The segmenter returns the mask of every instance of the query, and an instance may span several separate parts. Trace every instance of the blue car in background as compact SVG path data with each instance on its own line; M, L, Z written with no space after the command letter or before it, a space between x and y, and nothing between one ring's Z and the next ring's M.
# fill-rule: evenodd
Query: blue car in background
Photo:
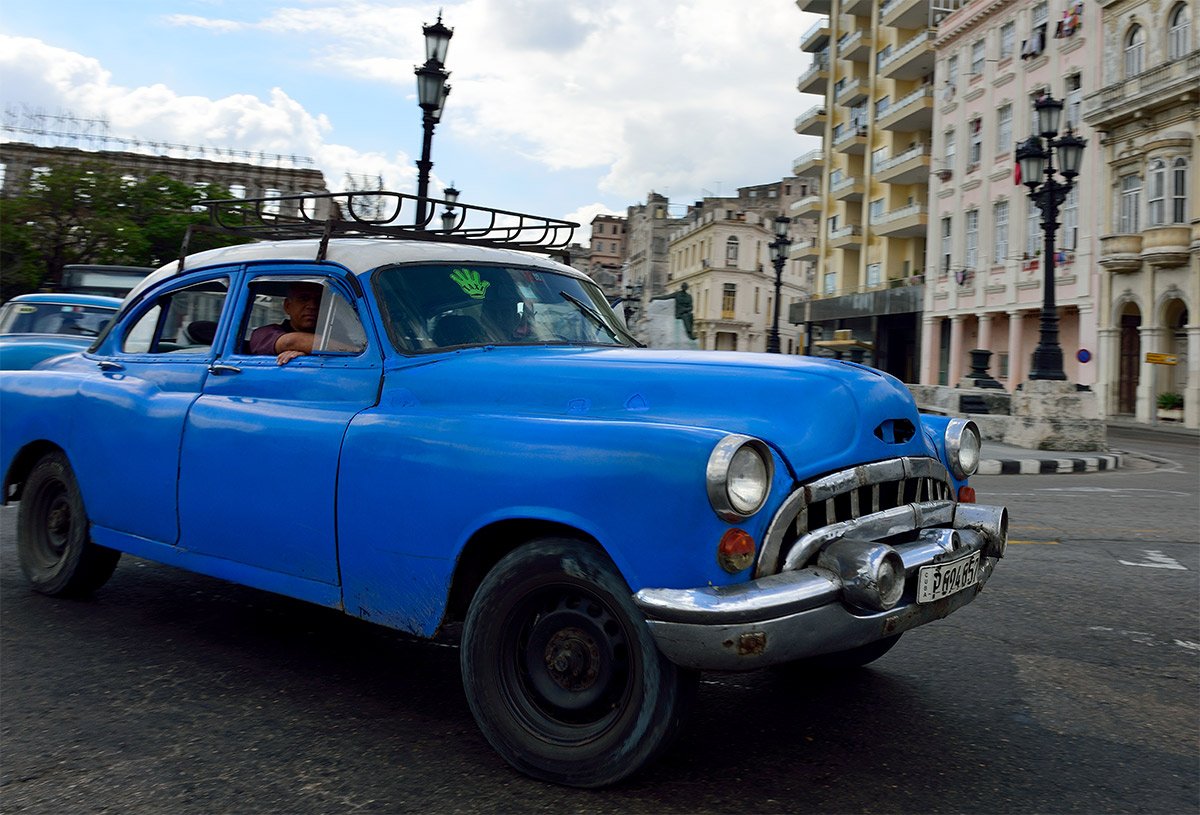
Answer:
M910 629L945 617L975 599L1006 550L1009 523L1005 507L979 505L967 480L979 463L980 437L974 422L920 414L904 384L885 373L850 362L774 354L653 350L638 346L591 279L564 263L451 229L439 237L396 213L356 224L351 200L340 218L315 222L315 237L275 240L201 252L153 273L132 291L108 331L92 349L25 371L0 373L0 444L4 500L17 502L20 567L35 590L50 595L83 595L105 584L123 552L341 610L346 614L427 638L461 625L461 670L468 703L484 735L504 760L533 777L584 788L615 784L656 758L676 734L703 670L746 671L775 665L808 670L854 667L881 657ZM310 205L304 201L285 233L304 233ZM266 220L285 221L288 200Z
M19 294L0 307L0 370L28 369L47 358L84 350L92 344L115 315L121 303L116 297L63 293Z

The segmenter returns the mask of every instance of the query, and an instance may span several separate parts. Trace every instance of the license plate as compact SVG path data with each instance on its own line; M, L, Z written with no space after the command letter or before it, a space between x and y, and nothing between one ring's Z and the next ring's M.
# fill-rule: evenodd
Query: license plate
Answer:
M949 596L976 584L979 576L980 553L977 552L968 557L944 563L921 567L918 574L917 603L933 602Z

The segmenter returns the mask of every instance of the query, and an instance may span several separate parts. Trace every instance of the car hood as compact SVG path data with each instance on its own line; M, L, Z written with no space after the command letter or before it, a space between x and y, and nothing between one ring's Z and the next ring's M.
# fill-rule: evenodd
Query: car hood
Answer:
M41 334L0 334L0 370L19 370L30 369L44 360L62 355L84 351L95 341L95 337L75 337L63 335Z
M863 462L903 455L936 455L922 432L917 408L905 386L891 375L854 363L800 356L749 353L611 349L487 347L413 359L387 377L382 407L423 406L428 409L502 415L543 415L684 425L747 434L764 440L784 456L799 479L845 466L847 461Z

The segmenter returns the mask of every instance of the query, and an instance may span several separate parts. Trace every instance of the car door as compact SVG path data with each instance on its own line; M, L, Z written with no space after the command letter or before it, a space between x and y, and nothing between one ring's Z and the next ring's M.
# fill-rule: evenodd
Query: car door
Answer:
M126 316L87 364L96 364L96 374L82 379L69 452L86 498L91 523L109 530L158 543L175 544L178 538L177 483L181 438L188 410L201 393L214 354L212 345L223 325L225 300L238 268L212 270L166 283Z
M314 584L338 585L335 504L341 444L347 426L356 413L377 404L382 372L382 353L355 279L327 264L271 264L248 267L239 288L235 322L187 418L180 464L180 545L193 552L242 564L258 575L254 583L287 594L323 601L329 596ZM250 337L256 328L279 322L289 288L298 283L320 285L322 294L313 352L279 365L274 354L250 354Z

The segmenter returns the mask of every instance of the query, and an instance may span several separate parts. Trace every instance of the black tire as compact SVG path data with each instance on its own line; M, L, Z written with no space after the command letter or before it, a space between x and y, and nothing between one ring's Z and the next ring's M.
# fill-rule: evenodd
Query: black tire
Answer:
M535 778L571 786L592 788L614 784L652 761L673 740L695 693L699 675L675 666L661 654L623 579L602 551L570 539L546 539L525 545L506 556L484 579L466 616L461 647L461 665L465 692L476 721L493 748L515 768Z
M48 595L75 597L86 596L104 584L111 576L120 558L120 552L93 544L90 539L88 519L78 484L66 456L59 451L45 455L34 467L22 490L17 523L18 564L35 591Z

